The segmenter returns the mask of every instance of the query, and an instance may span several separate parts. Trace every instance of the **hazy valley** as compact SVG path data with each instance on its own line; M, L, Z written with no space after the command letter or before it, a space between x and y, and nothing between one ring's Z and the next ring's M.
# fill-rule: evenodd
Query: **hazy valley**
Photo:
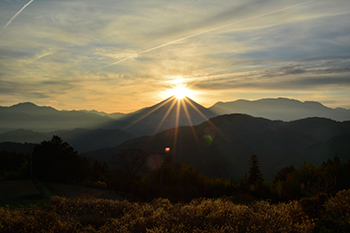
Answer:
M112 168L116 166L111 163L111 156L126 148L141 149L150 154L157 154L163 156L165 147L171 147L170 153L174 162L192 164L198 170L206 175L233 178L237 180L242 179L248 168L248 160L251 154L257 154L261 162L261 169L266 179L271 180L274 173L287 165L301 166L305 162L318 165L337 154L343 162L350 158L350 121L338 121L350 119L350 111L343 109L332 109L315 102L303 102L284 98L249 101L240 100L226 103L220 102L207 109L188 98L179 102L176 98L171 97L155 105L128 114L107 114L95 111L59 111L49 107L41 107L30 103L26 103L0 108L1 127L0 142L39 143L44 140L49 140L53 135L57 135L74 147L79 153L83 153L91 159L96 159L101 162L105 162ZM117 119L112 119L117 115Z

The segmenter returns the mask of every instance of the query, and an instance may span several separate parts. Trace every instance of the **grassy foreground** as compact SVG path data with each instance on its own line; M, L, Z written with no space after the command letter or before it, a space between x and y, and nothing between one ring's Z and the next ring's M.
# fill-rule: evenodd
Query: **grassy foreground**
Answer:
M202 198L193 200L189 203L172 203L166 199L156 199L148 203L134 203L126 201L117 201L97 199L70 199L59 197L52 197L51 203L44 207L37 207L22 209L0 208L0 232L316 232L328 232L331 228L337 232L344 232L349 229L350 223L349 211L350 207L349 195L350 191L341 191L335 197L329 198L323 207L322 219L308 217L299 202L295 201L287 203L271 204L266 201L258 201L248 205L234 204L229 198L209 199Z

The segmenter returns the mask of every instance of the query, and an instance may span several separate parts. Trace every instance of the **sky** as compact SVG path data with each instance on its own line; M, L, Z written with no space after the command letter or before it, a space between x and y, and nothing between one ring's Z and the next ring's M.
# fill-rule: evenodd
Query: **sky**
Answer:
M318 101L329 107L350 108L350 0L315 0L311 1L287 0L97 0L0 0L0 106L9 106L22 102L32 102L38 105L51 106L60 110L95 110L107 112L130 112L153 105L170 96L174 87L181 86L191 91L187 95L202 106L209 107L219 101L233 101L239 99L251 100L282 97L307 101Z

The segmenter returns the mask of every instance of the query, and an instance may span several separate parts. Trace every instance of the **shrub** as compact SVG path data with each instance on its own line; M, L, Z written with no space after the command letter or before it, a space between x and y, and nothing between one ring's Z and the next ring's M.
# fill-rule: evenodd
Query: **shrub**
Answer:
M324 205L325 211L322 218L318 223L316 227L316 232L350 232L350 189L347 190L339 191L335 196L330 198Z
M0 232L97 232L101 233L108 232L312 232L314 228L313 220L304 215L298 202L272 204L266 201L261 201L246 205L234 204L229 198L211 199L205 198L195 199L188 203L172 203L167 199L156 199L148 203L135 203L95 199L69 199L58 197L52 197L50 206L46 207L29 209L18 209L0 208Z

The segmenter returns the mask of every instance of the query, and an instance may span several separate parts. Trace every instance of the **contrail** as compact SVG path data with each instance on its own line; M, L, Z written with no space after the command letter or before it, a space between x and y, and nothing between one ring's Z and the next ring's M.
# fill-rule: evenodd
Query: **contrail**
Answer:
M23 6L12 18L8 21L1 31L1 32L5 30L18 15L29 5L35 0L31 0Z
M32 60L33 61L28 62L30 63L34 62L42 58L52 54L54 52L50 52L40 55Z
M273 14L279 12L289 9L298 7L315 1L317 0L313 0L309 1L298 4L284 8L270 12L258 15L247 19L241 20L231 23L214 28L200 32L184 37L175 40L155 47L145 50L137 54L137 56L150 52L157 49L162 48L169 45L174 44L181 41L194 37L207 33L221 29L227 27L244 22L245 22L262 17ZM135 57L135 55L127 57L126 57L122 59L108 65L101 67L103 68L107 67L123 62L127 60Z

